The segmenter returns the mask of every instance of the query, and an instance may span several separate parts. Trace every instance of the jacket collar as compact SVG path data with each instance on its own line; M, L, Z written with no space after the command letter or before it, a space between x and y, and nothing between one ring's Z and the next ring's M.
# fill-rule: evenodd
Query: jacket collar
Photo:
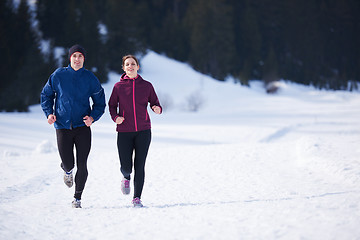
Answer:
M138 73L137 76L135 78L131 78L124 73L121 75L120 81L127 81L131 80L129 81L140 80L141 78L141 77Z
M71 63L70 65L69 63L68 68L71 72L78 73L82 72L84 69L84 67L83 67L76 71L71 67Z

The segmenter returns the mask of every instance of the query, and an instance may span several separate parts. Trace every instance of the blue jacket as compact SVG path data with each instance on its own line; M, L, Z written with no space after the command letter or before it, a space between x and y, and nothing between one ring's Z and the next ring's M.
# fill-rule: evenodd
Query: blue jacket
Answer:
M96 122L103 114L106 106L104 90L96 76L91 72L83 68L76 71L69 66L67 67L58 68L49 78L41 93L41 106L47 118L51 114L56 115L56 121L54 125L56 129L70 129L78 127L85 126L83 119L86 115L91 116ZM91 96L93 104L91 108L89 100Z

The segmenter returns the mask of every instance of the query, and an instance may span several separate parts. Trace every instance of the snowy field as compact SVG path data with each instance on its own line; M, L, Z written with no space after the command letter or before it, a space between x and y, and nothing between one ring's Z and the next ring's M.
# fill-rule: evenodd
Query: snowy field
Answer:
M123 196L120 190L121 173L117 152L115 127L107 110L101 119L92 126L93 138L92 150L88 160L89 175L82 199L82 209L71 209L74 188L68 189L63 182L53 125L48 125L39 105L32 106L30 113L0 113L0 239L138 239L356 239L360 239L360 94L340 91L321 91L295 84L281 82L281 91L276 95L267 95L259 82L251 82L251 88L235 85L230 81L222 83L194 71L186 65L150 52L140 62L142 76L153 83L161 101L169 107L161 116L151 113L153 138L147 160L145 184L142 197L145 208L132 208L131 195ZM203 104L198 112L186 111L191 94ZM108 98L119 75L111 74L111 81L104 86Z

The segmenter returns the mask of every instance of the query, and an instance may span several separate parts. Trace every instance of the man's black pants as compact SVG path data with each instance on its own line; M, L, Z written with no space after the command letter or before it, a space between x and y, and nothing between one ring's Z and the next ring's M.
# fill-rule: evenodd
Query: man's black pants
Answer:
M77 169L75 177L75 193L74 197L77 199L81 199L81 196L88 176L87 163L88 156L91 148L91 131L90 127L85 126L72 129L57 129L56 131L58 148L59 152L62 162L62 166L65 171L70 172L74 167L75 163L74 150L74 145L76 149L76 163Z

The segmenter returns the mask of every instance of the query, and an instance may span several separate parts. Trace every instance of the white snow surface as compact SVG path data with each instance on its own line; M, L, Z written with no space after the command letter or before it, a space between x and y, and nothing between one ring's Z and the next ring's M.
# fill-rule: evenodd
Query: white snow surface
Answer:
M89 177L82 197L82 209L71 209L74 188L68 189L63 182L54 127L48 124L39 104L32 106L29 113L0 113L0 239L216 239L360 239L360 96L358 92L326 91L282 81L279 94L267 95L259 81L252 81L250 88L229 82L220 82L194 71L186 64L177 62L150 51L140 62L141 76L152 83L160 98L173 103L161 116L151 113L153 137L146 164L146 176L142 199L144 208L132 208L131 195L123 196L120 190L121 175L116 143L115 125L112 121L107 108L103 117L92 125L93 141L88 162ZM188 96L195 93L202 98L204 105L196 112L185 111ZM119 80L119 74L111 73L109 82L103 85L108 100L115 82Z

